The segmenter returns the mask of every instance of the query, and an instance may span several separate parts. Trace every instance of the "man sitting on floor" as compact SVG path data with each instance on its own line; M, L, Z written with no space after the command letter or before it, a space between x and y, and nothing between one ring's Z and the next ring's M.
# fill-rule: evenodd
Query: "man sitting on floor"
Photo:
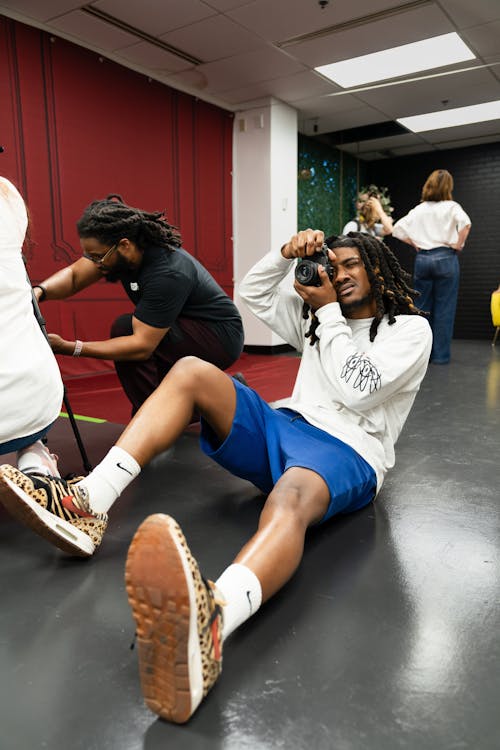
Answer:
M327 265L316 265L316 277L307 285L295 281L295 292L279 286L295 260L311 257L323 246L323 232L310 230L299 232L276 253L268 253L247 275L239 291L253 312L287 342L304 353L288 408L273 409L252 390L229 377L216 367L191 356L178 361L136 415L105 459L87 478L77 483L26 476L8 466L1 467L1 497L8 510L62 548L83 555L92 553L105 528L108 508L148 461L174 443L189 422L194 408L202 415L201 449L232 473L251 481L267 495L256 532L214 584L205 581L175 520L163 514L152 515L138 528L129 550L126 569L126 586L137 628L141 679L147 705L162 717L175 722L186 722L220 675L223 641L286 583L300 564L307 529L332 517L361 509L373 500L394 460L394 447L425 374L431 346L430 326L414 305L407 275L389 249L377 239L358 233L331 239Z

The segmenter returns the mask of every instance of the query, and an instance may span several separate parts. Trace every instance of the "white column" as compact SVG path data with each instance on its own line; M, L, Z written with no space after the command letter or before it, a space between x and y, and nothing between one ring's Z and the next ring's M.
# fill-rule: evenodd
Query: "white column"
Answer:
M239 283L249 269L269 250L279 248L297 231L297 111L276 99L269 98L260 105L236 113L234 122L233 149L233 204L234 278L235 301L242 314L245 331L245 345L272 347L285 343L248 310L238 294Z

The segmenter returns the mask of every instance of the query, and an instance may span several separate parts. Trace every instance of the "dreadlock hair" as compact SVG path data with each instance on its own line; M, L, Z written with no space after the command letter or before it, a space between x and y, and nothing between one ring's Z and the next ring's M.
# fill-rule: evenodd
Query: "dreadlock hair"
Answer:
M376 336L380 322L387 313L389 326L396 322L396 316L400 314L423 314L414 303L414 299L419 293L410 286L411 275L402 268L392 251L379 239L369 234L356 232L350 232L344 236L331 236L325 241L329 248L334 249L340 247L353 247L357 249L364 264L367 273L376 307L376 312L369 331L369 338L372 343ZM310 344L313 345L318 339L315 333L319 323L313 311L311 311L312 322L306 336L311 338ZM303 317L307 319L311 307L304 302Z
M135 243L143 251L152 246L158 246L170 251L181 245L181 238L177 228L169 224L163 211L149 212L126 205L119 194L110 194L105 199L93 201L84 211L76 225L79 237L87 238L91 237L96 239L103 244L113 245L126 238Z

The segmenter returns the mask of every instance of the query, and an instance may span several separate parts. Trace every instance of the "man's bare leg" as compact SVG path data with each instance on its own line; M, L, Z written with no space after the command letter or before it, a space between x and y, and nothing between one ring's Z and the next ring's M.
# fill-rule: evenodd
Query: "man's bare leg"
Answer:
M116 445L134 457L140 466L147 464L151 459L171 446L178 438L190 422L194 410L198 411L209 423L222 442L231 430L236 407L236 393L232 379L215 366L194 357L186 357L176 363L165 377L160 385L141 407L120 437Z
M262 600L265 601L273 595L290 579L299 565L303 554L305 535L308 527L322 518L328 508L329 500L329 490L323 479L315 472L304 468L294 467L285 472L268 497L261 514L257 531L237 555L234 562L249 567L259 580L262 588Z
M92 473L77 484L88 493L90 507L94 513L106 513L124 490L152 458L166 450L176 441L190 422L194 410L206 418L221 441L230 433L236 406L236 392L232 379L215 366L195 357L185 357L174 365L158 387L137 412L116 443Z
M288 469L277 483L268 498L261 513L257 531L237 555L233 562L214 583L225 601L223 632L224 639L258 610L261 604L277 592L292 576L300 563L303 554L305 534L309 526L322 518L328 508L329 494L327 486L319 475L308 469L296 467Z

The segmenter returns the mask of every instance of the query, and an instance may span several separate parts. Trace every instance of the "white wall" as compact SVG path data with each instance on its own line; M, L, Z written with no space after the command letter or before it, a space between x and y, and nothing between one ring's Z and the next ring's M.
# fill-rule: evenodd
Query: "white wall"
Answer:
M297 230L297 113L292 107L270 98L258 106L236 113L234 121L233 148L233 232L235 301L242 314L245 331L245 344L256 346L276 346L284 342L249 312L238 294L239 283L250 268L267 252L272 249L278 250Z

